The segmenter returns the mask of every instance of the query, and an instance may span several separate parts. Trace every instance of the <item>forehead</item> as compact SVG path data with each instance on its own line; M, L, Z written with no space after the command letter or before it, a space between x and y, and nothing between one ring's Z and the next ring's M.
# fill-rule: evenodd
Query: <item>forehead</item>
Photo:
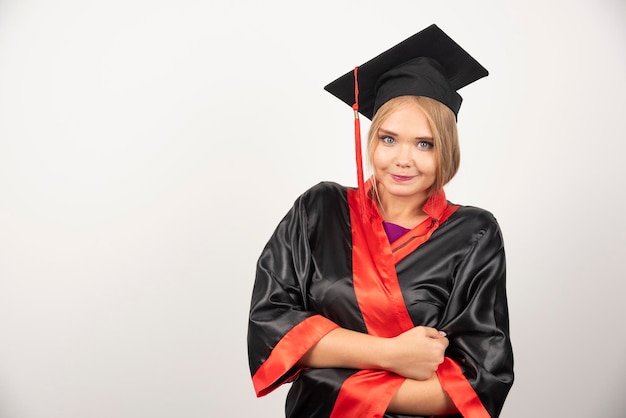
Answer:
M414 137L431 136L432 132L429 119L423 109L414 101L408 100L398 104L381 123L379 129L385 131Z

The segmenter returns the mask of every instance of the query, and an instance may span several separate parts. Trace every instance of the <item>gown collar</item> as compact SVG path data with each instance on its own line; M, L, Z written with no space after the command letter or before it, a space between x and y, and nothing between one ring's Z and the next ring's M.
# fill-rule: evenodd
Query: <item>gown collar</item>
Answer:
M444 190L442 189L429 197L423 206L422 209L427 215L436 221L439 220L448 206L448 202ZM365 191L364 195L367 196L367 201L364 208L371 219L378 219L382 220L377 204L372 196L373 188L373 176L371 176L364 185Z

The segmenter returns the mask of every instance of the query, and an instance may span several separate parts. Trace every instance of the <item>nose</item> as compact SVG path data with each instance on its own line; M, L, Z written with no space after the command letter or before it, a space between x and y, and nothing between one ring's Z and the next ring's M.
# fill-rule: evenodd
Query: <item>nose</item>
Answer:
M396 153L394 163L399 167L405 167L411 165L411 146L406 144L401 144L403 145L396 148Z

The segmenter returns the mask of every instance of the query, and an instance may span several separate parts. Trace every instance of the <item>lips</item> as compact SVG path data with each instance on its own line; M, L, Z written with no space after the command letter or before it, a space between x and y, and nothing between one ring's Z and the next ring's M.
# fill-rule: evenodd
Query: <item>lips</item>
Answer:
M397 182L406 182L411 180L416 176L404 176L391 174L392 179Z

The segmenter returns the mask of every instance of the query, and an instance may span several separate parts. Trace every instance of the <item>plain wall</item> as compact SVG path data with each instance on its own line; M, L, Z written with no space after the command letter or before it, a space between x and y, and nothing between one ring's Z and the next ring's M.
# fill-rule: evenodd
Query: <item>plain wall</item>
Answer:
M300 193L323 179L355 185L351 109L322 90L328 82L434 22L472 54L490 71L490 76L459 91L465 99L458 118L463 152L461 170L446 190L450 200L492 210L501 225L506 242L511 329L515 355L516 381L503 410L502 417L621 417L625 408L626 339L623 331L626 240L624 169L624 118L626 90L626 4L623 0L431 1L160 1L0 0L0 418L282 417L286 386L262 399L255 398L248 369L246 346L247 316L257 257L273 229Z

